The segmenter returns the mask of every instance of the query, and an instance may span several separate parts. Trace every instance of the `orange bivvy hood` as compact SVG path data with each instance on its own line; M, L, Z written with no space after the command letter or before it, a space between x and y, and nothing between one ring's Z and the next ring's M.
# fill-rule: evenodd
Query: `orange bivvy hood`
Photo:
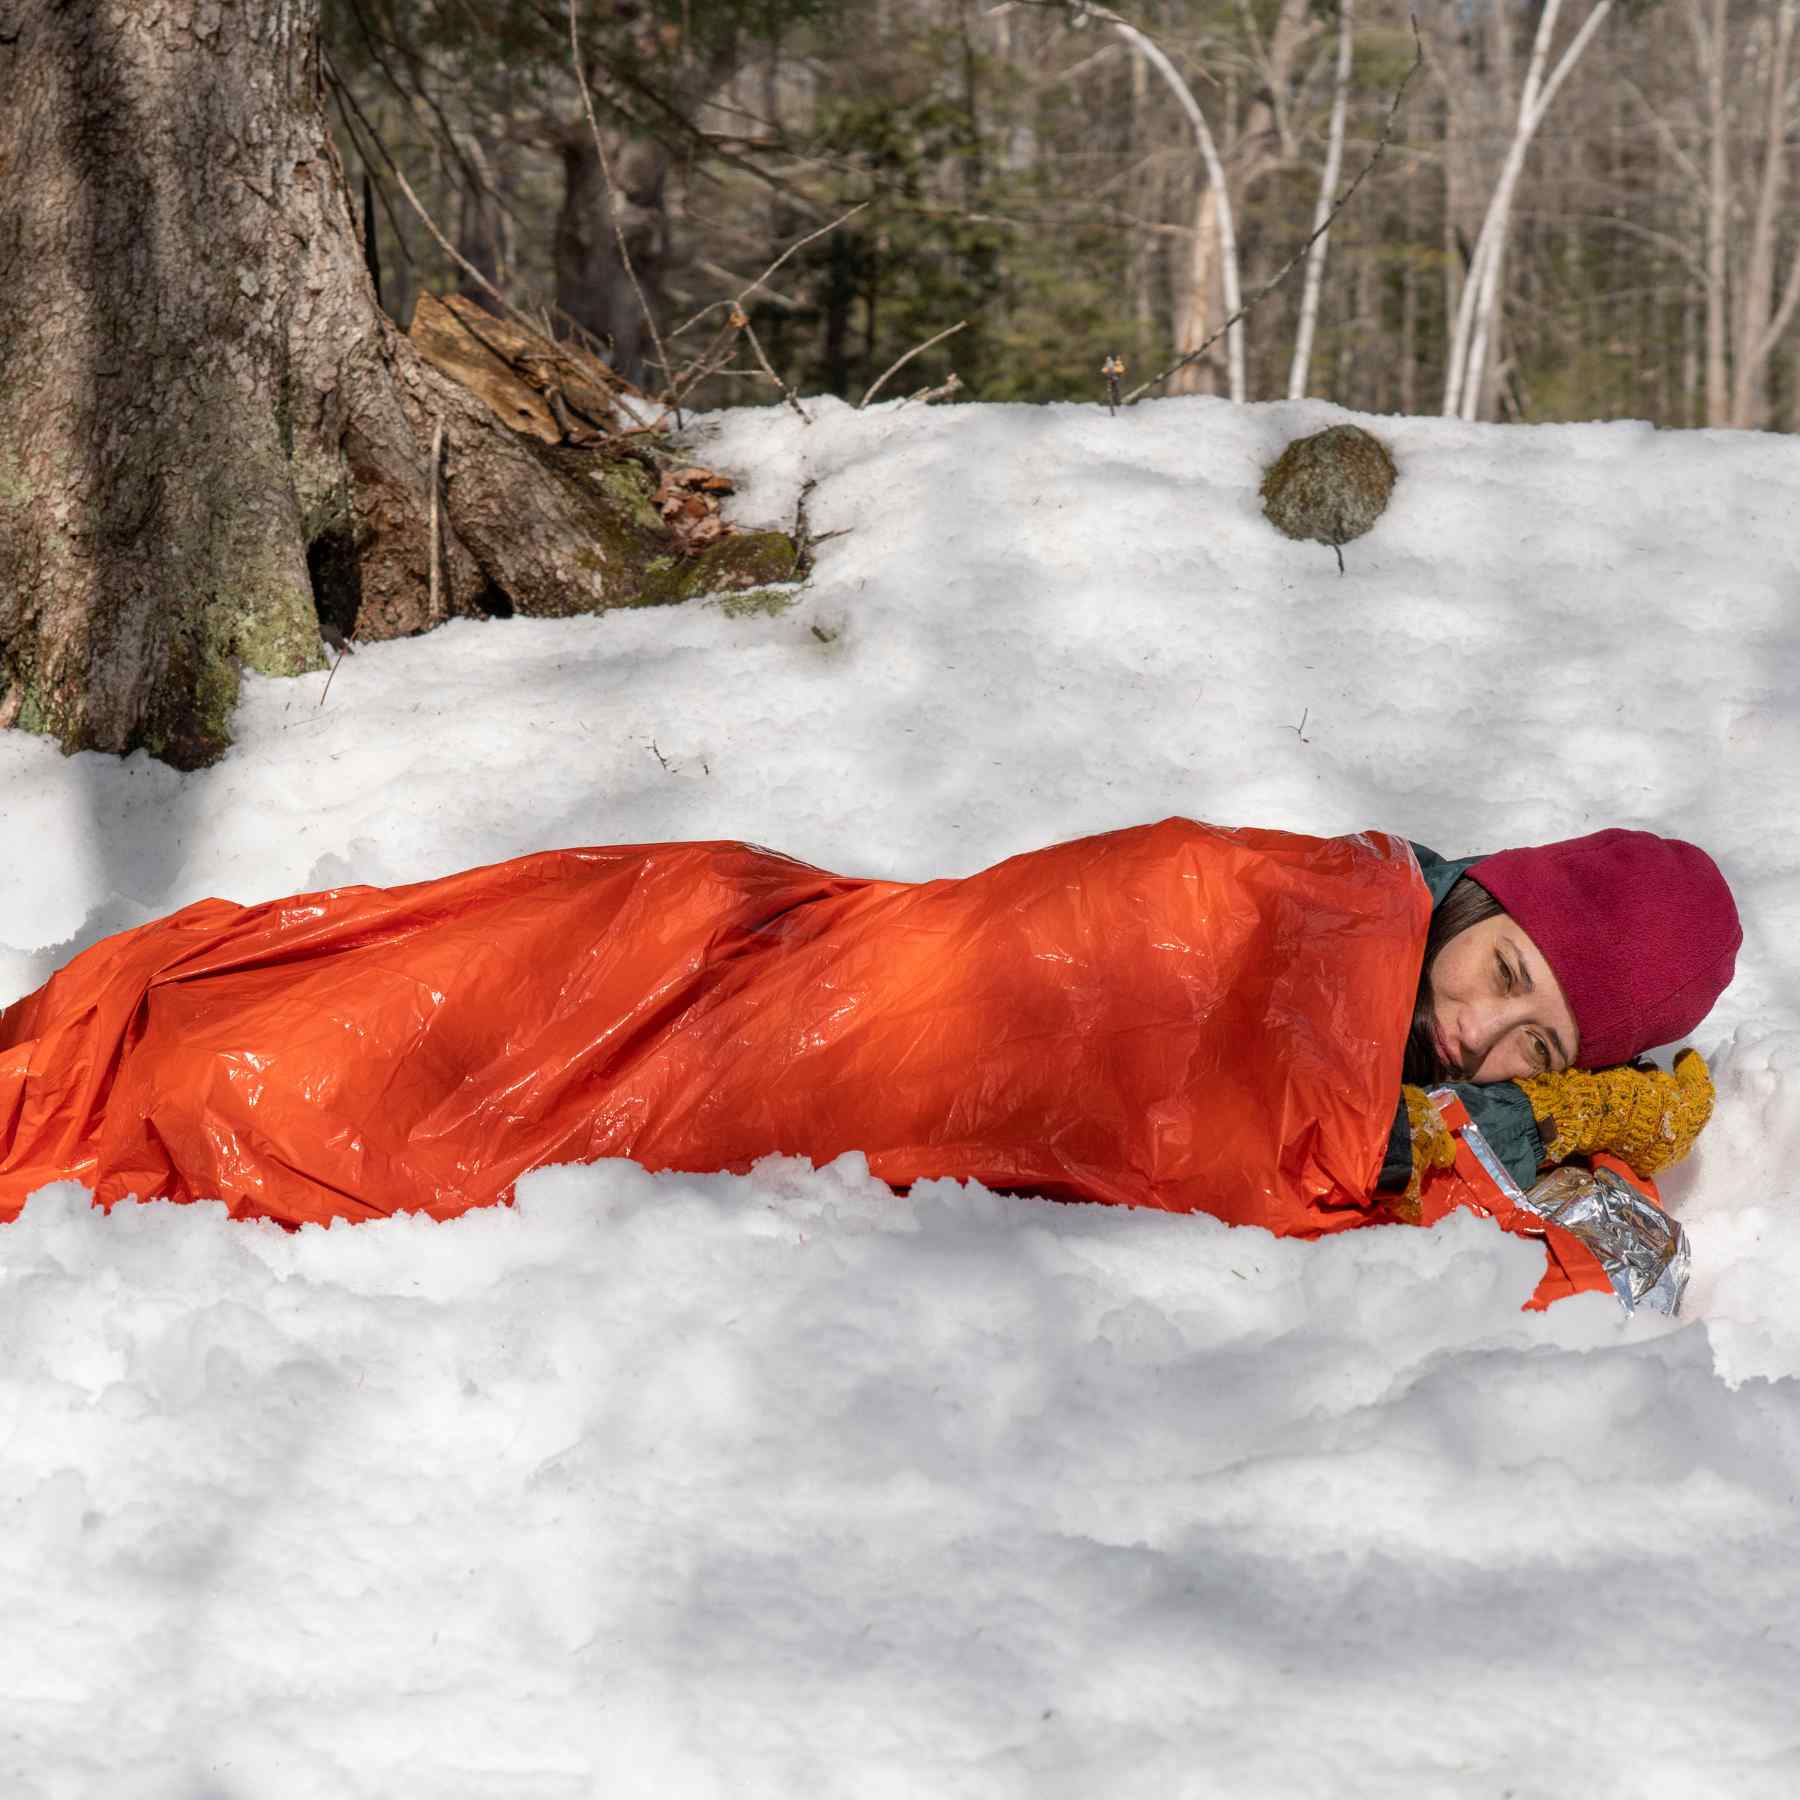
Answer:
M0 1017L0 1218L46 1181L75 1176L105 1205L126 1197L221 1198L234 1214L297 1224L418 1209L440 1218L507 1198L521 1173L548 1164L624 1155L652 1169L739 1170L777 1151L821 1162L855 1149L892 1185L940 1175L1063 1198L1147 1205L1312 1236L1388 1216L1371 1197L1391 1125L1431 902L1406 842L1378 833L1325 840L1174 819L1028 852L968 877L915 884L841 877L751 845L717 842L557 850L398 889L345 888L246 907L212 899L95 945Z

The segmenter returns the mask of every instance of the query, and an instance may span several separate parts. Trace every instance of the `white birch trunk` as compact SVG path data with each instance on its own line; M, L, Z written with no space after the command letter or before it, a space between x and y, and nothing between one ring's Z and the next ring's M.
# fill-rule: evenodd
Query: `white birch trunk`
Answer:
M1478 398L1485 359L1486 333L1476 322L1485 319L1488 291L1498 271L1498 248L1533 127L1532 114L1562 0L1548 0L1540 17L1517 115L1517 125L1481 227L1464 284L1449 353L1443 409L1445 416L1469 416L1466 397L1471 375ZM1473 354L1473 344L1479 330L1482 346L1480 359Z
M1781 196L1787 173L1787 134L1792 105L1788 90L1788 67L1796 23L1797 0L1782 0L1774 24L1763 154L1754 221L1733 339L1733 388L1730 423L1741 428L1758 428L1766 423L1768 411L1768 366L1771 353L1790 319L1800 290L1800 251L1790 265L1785 293L1777 300L1775 293Z
M1196 203L1192 236L1186 261L1176 258L1172 287L1172 324L1177 345L1199 344L1208 338L1220 244L1218 191L1209 184L1202 188ZM1171 376L1167 391L1172 394L1211 394L1216 392L1215 371L1211 357L1184 364Z
M1237 313L1241 305L1240 275L1233 219L1223 166L1205 116L1183 77L1153 40L1105 8L1089 9L1132 42L1162 76L1181 105L1192 126L1209 183L1216 193L1222 281L1227 318ZM1226 335L1231 400L1242 403L1247 397L1242 322L1231 324ZM1194 310L1204 319L1204 298Z
M1727 233L1731 207L1728 155L1728 114L1725 76L1726 0L1710 0L1712 17L1709 23L1706 0L1692 0L1688 16L1698 59L1706 79L1708 160L1706 181L1704 423L1711 428L1728 423Z
M1489 343L1496 335L1510 208L1529 144L1554 99L1555 94L1611 9L1612 0L1600 0L1562 55L1548 81L1537 87L1542 75L1543 52L1548 50L1548 32L1540 32L1521 105L1521 125L1495 198L1499 208L1494 235L1482 281L1468 361L1460 417L1471 421L1479 417L1486 375ZM1557 1L1546 7L1546 19L1553 17Z
M1307 253L1302 302L1287 392L1289 399L1305 398L1329 236L1322 228L1328 218L1340 173L1352 55L1353 21L1353 0L1340 0L1338 53L1333 104L1329 130L1327 156L1313 222L1316 234Z
M1529 145L1559 89L1611 9L1613 0L1600 0L1563 53L1547 82L1544 77L1551 38L1563 0L1547 0L1539 25L1520 102L1517 127L1481 229L1464 286L1450 346L1442 411L1445 416L1477 418L1485 379L1488 348L1498 316L1501 268L1510 210Z

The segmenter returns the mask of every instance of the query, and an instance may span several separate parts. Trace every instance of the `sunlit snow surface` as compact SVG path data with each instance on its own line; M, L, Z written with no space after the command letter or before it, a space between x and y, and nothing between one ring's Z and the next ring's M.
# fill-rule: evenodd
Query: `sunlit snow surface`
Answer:
M984 407L738 412L702 422L694 456L740 476L739 518L788 523L805 479L819 569L785 614L732 618L715 604L558 623L498 622L360 650L334 680L248 681L235 752L196 776L0 739L0 1001L30 989L81 944L195 899L413 879L552 845L734 835L846 871L913 878L967 871L1034 844L1174 813L1328 833L1377 825L1456 854L1626 824L1697 838L1727 868L1747 923L1738 983L1698 1035L1721 1088L1717 1121L1665 1191L1690 1227L1697 1265L1683 1322L1627 1324L1598 1296L1523 1315L1538 1255L1471 1219L1299 1244L1192 1219L1000 1198L936 1183L896 1199L859 1166L770 1163L748 1178L651 1177L625 1164L529 1176L514 1210L284 1234L195 1206L90 1210L79 1188L46 1189L0 1242L0 1792L38 1797L521 1796L1758 1796L1800 1792L1800 702L1800 450L1782 436L1376 419L1402 470L1388 515L1344 556L1277 538L1259 516L1259 473L1290 436L1350 416L1316 402L1248 408L1194 399L1133 409Z

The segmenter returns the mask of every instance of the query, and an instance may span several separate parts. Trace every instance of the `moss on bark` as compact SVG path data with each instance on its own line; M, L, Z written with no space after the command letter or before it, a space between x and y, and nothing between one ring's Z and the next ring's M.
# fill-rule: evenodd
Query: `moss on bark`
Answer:
M692 558L668 554L651 559L645 566L638 596L631 604L648 605L674 604L717 593L738 594L795 579L798 552L791 538L777 531L739 533L719 540Z

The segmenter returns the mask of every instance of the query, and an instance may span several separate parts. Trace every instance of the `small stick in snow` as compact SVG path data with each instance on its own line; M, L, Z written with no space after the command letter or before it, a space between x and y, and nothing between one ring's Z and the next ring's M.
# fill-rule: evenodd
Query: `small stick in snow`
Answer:
M791 534L796 545L797 559L804 556L812 538L806 507L808 497L817 484L816 478L808 477L802 484L797 497L794 527Z
M792 391L774 370L746 316L742 328L764 373L778 388L787 404L803 422L809 425L812 421L800 405Z
M1116 354L1110 354L1100 370L1107 382L1109 416L1115 416L1120 398L1120 382L1126 368L1125 361Z
M966 327L968 321L964 320L909 350L880 375L867 391L858 405L858 410L866 408L890 377L914 357Z
M928 404L951 397L961 389L960 379L952 370L945 381L935 388L928 386L906 396L901 403L903 405L916 401Z
M337 670L346 656L354 652L353 634L346 636L337 631L335 627L328 624L321 628L321 634L336 653L318 704L322 709Z
M816 478L808 478L803 484L797 498L794 526L791 534L795 547L795 576L803 580L812 572L814 547L835 537L847 534L852 528L844 527L821 533L813 532L807 510L807 500L816 483Z

